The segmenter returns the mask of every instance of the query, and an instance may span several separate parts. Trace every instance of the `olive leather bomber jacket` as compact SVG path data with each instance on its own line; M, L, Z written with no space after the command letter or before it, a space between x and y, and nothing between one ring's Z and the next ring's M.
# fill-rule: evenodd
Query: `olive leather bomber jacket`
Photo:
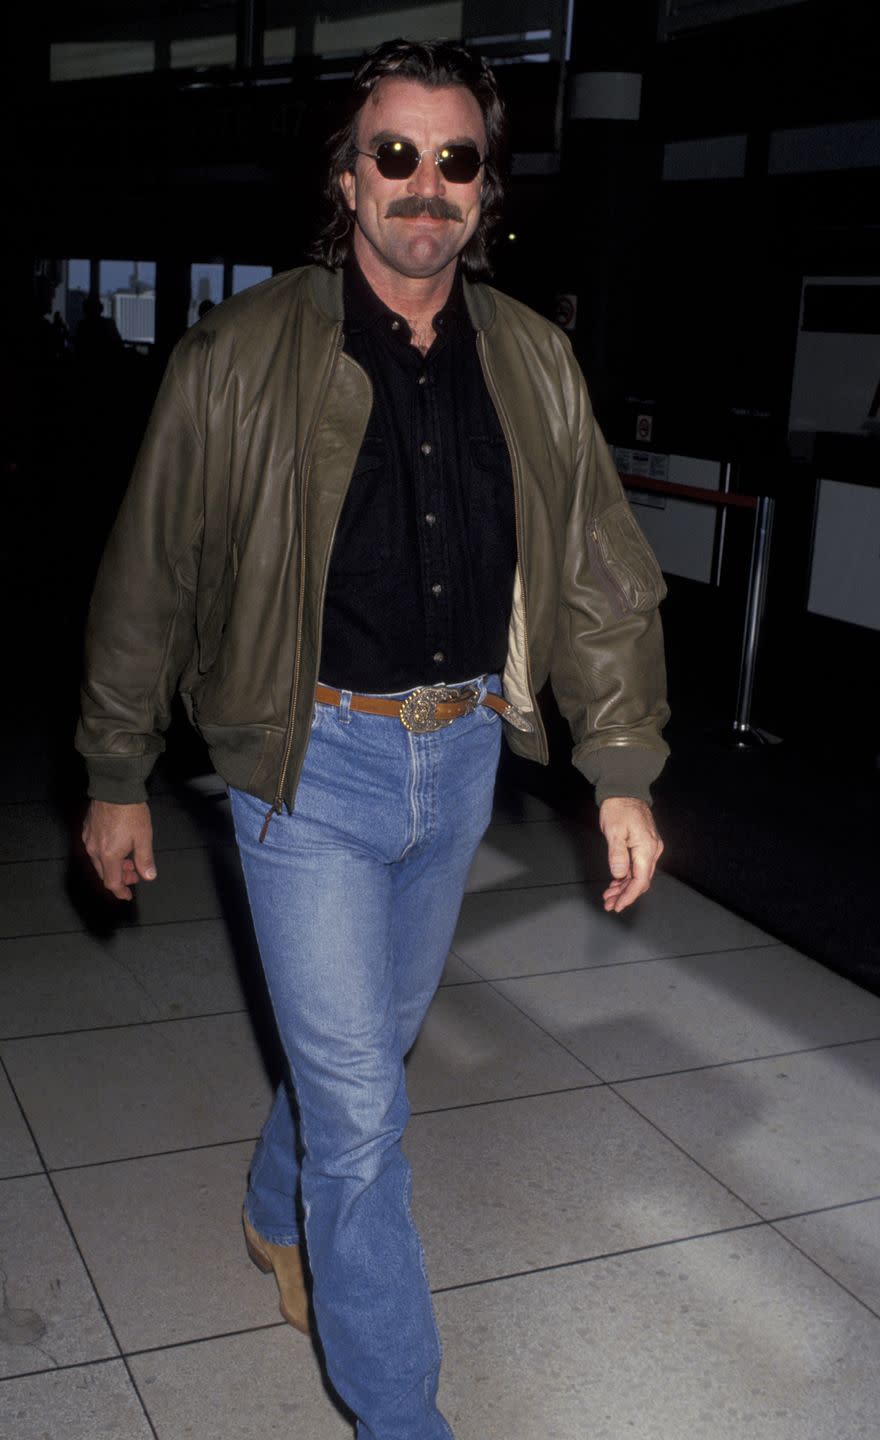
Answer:
M77 746L89 766L89 795L115 803L145 800L144 783L160 750L177 687L222 779L275 807L292 807L312 721L327 570L336 526L369 418L373 397L367 375L342 349L342 274L310 266L274 277L218 307L184 335L172 354L131 481L101 563L87 625L85 674ZM664 593L663 578L627 503L566 336L522 304L482 284L464 285L481 362L510 450L516 501L518 560L503 690L529 723L527 731L504 727L516 753L547 763L547 741L535 697L548 678L574 737L573 763L596 785L597 799L616 794L646 798L668 750L660 734L668 714L658 605Z

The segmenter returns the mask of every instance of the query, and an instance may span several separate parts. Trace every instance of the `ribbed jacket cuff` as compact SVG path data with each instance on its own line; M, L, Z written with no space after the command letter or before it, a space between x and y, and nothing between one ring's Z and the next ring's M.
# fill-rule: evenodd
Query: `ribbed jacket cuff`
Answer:
M652 801L650 785L662 772L667 752L650 749L644 746L605 746L574 758L575 765L595 787L596 804L600 804L605 798L620 797L640 799L650 805Z
M156 756L84 756L88 772L88 796L97 800L120 804L140 803L148 800L145 782L154 764Z

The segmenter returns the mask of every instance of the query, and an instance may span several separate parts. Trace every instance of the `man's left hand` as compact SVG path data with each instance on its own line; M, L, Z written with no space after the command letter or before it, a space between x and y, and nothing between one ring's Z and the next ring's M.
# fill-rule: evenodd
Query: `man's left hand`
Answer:
M599 824L608 845L608 855L612 881L602 894L605 911L620 913L650 888L656 866L664 847L654 824L651 809L644 801L632 798L611 797L600 803Z

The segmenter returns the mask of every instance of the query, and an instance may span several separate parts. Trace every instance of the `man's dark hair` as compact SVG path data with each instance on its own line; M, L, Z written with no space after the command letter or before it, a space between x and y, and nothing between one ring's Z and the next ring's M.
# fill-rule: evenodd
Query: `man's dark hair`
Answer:
M357 157L356 140L360 113L379 81L387 77L412 80L431 88L462 86L470 91L480 106L487 139L480 223L460 256L465 273L472 278L491 274L488 258L488 239L501 214L503 198L501 160L506 130L506 116L493 73L482 59L461 45L444 39L422 42L392 39L372 51L355 74L345 122L328 141L329 171L323 196L330 215L310 252L313 259L330 268L339 268L350 252L355 217L345 201L340 185L341 175L354 169Z

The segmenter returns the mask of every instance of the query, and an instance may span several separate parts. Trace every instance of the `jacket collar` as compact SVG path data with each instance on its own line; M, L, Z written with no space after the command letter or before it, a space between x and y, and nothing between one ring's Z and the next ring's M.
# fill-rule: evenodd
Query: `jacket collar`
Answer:
M335 324L341 324L343 317L343 269L332 270L315 265L310 268L309 278L312 298L320 310ZM480 330L488 329L495 316L495 301L490 287L465 280L463 288L468 311L475 329Z

